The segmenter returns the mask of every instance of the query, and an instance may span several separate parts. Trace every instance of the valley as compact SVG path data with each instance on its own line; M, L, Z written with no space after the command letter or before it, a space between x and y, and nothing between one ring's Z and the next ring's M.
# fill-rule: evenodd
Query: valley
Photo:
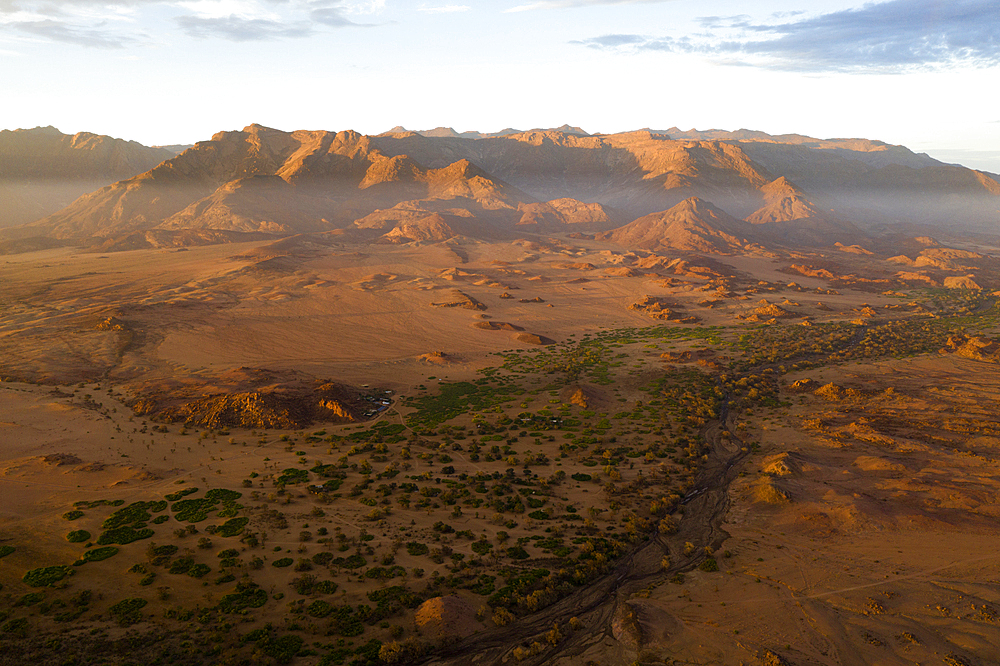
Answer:
M401 131L370 137L351 132L277 132L257 125L213 137L145 171L102 186L55 212L0 232L0 646L0 663L425 664L989 664L998 660L996 475L1000 251L989 225L996 179L876 142L738 135L670 137L661 132L586 137L567 128L497 136L431 136ZM941 210L897 201L929 182L950 183L952 224L933 226Z

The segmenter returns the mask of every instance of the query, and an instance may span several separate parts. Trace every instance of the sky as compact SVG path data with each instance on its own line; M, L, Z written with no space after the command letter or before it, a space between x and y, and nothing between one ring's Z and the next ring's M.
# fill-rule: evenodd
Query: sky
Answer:
M372 135L400 125L412 130L448 126L460 131L543 128L571 124L596 134L641 129L748 129L828 138L863 137L901 145L946 161L1000 173L1000 4L995 0L755 0L418 0L0 0L0 130L52 125L67 133L86 131L134 140L148 145L187 144L254 123L282 129L352 129Z

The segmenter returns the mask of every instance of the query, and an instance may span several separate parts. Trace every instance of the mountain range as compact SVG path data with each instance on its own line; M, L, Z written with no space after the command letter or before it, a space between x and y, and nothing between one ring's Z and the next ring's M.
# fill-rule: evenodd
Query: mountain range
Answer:
M3 237L32 250L51 241L117 249L234 241L249 237L328 232L365 242L397 243L438 241L457 236L498 239L564 232L599 234L603 240L646 249L728 253L763 244L791 246L849 244L900 225L995 233L1000 222L1000 179L997 175L942 163L902 147L864 139L815 139L798 135L773 136L753 131L647 130L596 136L570 126L549 130L458 133L448 127L417 133L398 128L374 137L350 131L282 131L253 124L239 131L222 132L181 152L88 134L63 135L52 127L0 132L0 189L5 203L0 218Z
M0 132L0 227L8 227L35 221L68 205L79 197L100 187L147 171L176 154L168 149L147 147L135 142L87 133L66 135L51 126Z

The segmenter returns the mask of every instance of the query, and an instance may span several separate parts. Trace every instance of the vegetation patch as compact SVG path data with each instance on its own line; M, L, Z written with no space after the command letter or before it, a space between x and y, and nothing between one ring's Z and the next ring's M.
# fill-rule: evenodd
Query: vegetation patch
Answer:
M417 542L410 542L406 544L406 549L408 553L413 556L418 556L427 554L429 552L429 548L427 545Z
M113 556L119 552L118 548L111 546L106 546L85 551L82 557L82 562L93 562L105 560Z
M309 478L309 474L308 470L293 468L288 468L283 470L280 476L275 481L276 484L285 485L295 485L308 482Z
M35 592L26 594L16 601L14 605L16 607L27 607L39 603L45 599L45 594L41 592Z
M233 537L237 536L243 532L245 527L249 521L249 518L245 517L238 517L236 518L231 518L221 525L216 531L216 535L223 537Z
M238 613L249 609L262 607L267 601L268 597L267 592L254 583L250 582L242 582L237 585L235 593L224 596L217 607L221 612L228 613Z
M121 627L127 627L136 624L142 620L141 610L149 603L144 599L138 598L123 599L109 608L109 613Z
M194 578L199 579L211 572L211 568L207 565L202 563L198 563L193 565L188 569L187 574Z
M111 514L104 522L101 526L106 530L111 530L138 523L145 523L151 519L151 513L158 513L164 511L167 505L166 501L140 502L133 503L118 510Z
M178 501L191 494L198 492L199 488L191 488L183 489L174 493L168 494L164 496L167 501L174 502Z
M66 538L68 542L75 543L79 543L87 541L91 539L91 533L85 530L74 530L69 533Z
M109 530L101 534L96 542L100 545L108 545L113 544L126 545L135 541L149 538L154 535L154 530L147 528L136 529L130 525Z
M52 585L60 581L72 572L70 568L65 566L50 566L27 571L22 579L28 586L37 587L44 587Z

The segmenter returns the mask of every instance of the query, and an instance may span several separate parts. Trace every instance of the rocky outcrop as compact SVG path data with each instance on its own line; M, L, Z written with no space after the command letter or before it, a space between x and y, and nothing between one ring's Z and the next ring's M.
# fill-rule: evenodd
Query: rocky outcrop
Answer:
M456 289L451 292L449 300L441 302L435 302L431 304L435 307L452 308L457 307L467 309L481 311L485 311L488 307L481 302L465 293Z
M131 406L136 415L167 423L182 423L186 426L218 429L231 428L298 429L315 422L352 422L358 419L364 410L364 403L357 393L342 385L327 383L312 387L273 387L227 393L210 394L191 399L167 394L148 395L133 400Z
M795 313L785 309L778 305L770 302L765 299L761 299L757 304L757 307L748 315L738 316L742 319L753 322L795 317L800 316Z
M945 288L954 289L958 289L981 290L982 288L974 279L975 275L960 276L962 277L954 276L944 277L943 284Z
M472 326L477 329L497 331L524 331L523 327L518 326L507 322L491 321L484 321L480 322L475 322Z
M547 337L529 333L519 333L516 337L517 340L523 343L534 345L550 345L555 343L555 341Z
M654 319L668 321L675 321L681 323L695 323L701 320L698 317L685 315L676 311L680 306L657 297L647 295L641 300L627 306L629 310L641 312L649 316Z
M483 628L481 623L477 621L475 609L465 600L456 596L433 597L424 602L417 608L414 619L417 628L421 633L434 639L453 637L465 637Z
M986 337L957 334L949 337L941 353L953 353L961 357L979 361L995 363L1000 362L1000 342Z

